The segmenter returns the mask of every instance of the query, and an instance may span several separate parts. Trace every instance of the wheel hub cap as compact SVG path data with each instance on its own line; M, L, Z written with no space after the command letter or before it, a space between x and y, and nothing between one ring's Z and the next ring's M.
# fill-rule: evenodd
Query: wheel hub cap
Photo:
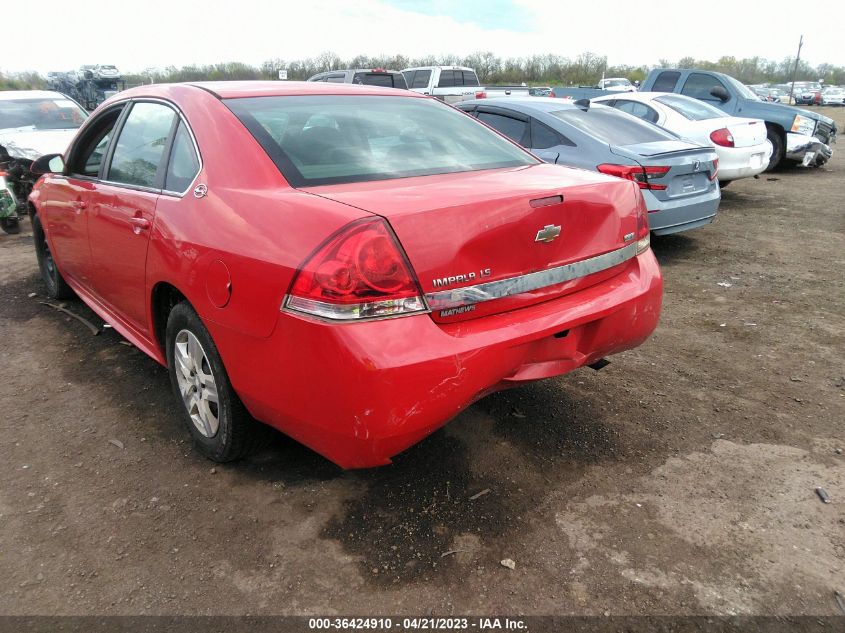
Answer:
M192 422L196 428L204 437L211 438L217 434L219 427L219 402L216 382L207 357L201 344L194 334L187 330L181 330L177 335L175 341L174 360L179 391Z

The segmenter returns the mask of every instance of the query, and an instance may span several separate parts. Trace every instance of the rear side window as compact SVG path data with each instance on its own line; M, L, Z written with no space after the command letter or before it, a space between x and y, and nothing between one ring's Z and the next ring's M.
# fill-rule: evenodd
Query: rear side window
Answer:
M479 82L476 73L472 71L462 71L463 85L466 86L479 86Z
M615 101L613 107L641 119L652 123L656 123L659 117L657 111L644 103L633 101L620 99Z
M165 190L178 193L184 192L189 186L199 170L199 160L196 154L192 139L184 123L180 122L173 143L165 179Z
M526 146L529 142L529 125L527 121L524 121L500 114L487 112L478 112L477 118L513 140L521 145Z
M689 120L703 120L724 117L725 113L710 105L699 100L687 98L681 95L666 95L655 98L655 100L671 108Z
M451 87L455 86L455 75L454 71L450 70L441 70L438 87Z
M546 149L560 145L575 146L570 140L532 117L531 122L531 149Z
M401 73L371 72L360 72L353 75L353 83L367 85L394 88L406 89L406 83Z
M691 73L684 84L681 94L698 99L714 101L719 100L710 93L711 89L718 86L726 89L723 83L713 76L701 73Z
M680 72L674 71L666 71L659 74L651 90L655 92L673 92L678 80L680 76Z
M677 140L676 137L658 127L642 121L636 118L608 107L593 105L587 111L576 107L569 109L552 112L550 114L580 130L586 134L608 145L621 146L643 143L671 140Z
M107 179L111 182L155 188L157 182L157 174L161 166L168 137L173 126L176 115L172 109L161 104L141 102L134 104L117 138L117 143L111 160Z
M414 73L413 82L410 88L427 88L429 85L432 70L419 70Z

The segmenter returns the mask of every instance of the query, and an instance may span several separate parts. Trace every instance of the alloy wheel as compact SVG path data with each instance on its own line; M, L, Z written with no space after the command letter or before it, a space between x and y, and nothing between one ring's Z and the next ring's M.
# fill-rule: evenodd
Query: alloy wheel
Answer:
M217 434L219 427L219 403L217 385L207 356L199 340L190 330L182 329L175 338L174 358L176 369L176 376L180 394L190 417L197 430L206 438L212 438Z

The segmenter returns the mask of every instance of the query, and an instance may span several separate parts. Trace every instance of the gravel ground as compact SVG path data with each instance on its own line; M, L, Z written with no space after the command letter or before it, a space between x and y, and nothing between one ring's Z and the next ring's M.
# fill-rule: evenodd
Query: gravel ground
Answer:
M834 590L845 593L845 374L845 203L845 158L839 153L825 168L784 170L729 186L715 224L680 236L653 239L665 276L664 313L656 334L639 349L619 355L600 373L588 369L486 398L382 470L344 472L280 434L248 461L216 468L193 451L179 422L165 371L108 329L95 338L82 324L39 303L44 294L28 233L0 237L1 415L0 424L0 614L490 614L837 614ZM82 304L70 301L68 308L101 324ZM813 490L825 487L833 503L823 504ZM844 110L831 111L845 129ZM510 557L514 570L499 564Z

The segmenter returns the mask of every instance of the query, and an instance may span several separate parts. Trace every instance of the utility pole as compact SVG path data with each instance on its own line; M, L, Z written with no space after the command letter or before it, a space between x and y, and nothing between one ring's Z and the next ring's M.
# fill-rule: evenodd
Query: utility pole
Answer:
M803 34L800 37L797 55L792 78L789 97L789 102L791 103L793 99L794 85L798 67L800 56L801 49L803 45Z

